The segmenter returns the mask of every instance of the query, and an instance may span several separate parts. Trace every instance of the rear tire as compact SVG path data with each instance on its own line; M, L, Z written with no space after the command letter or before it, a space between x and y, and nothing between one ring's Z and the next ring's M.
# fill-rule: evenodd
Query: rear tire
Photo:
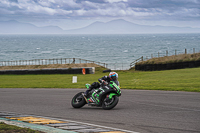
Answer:
M80 92L74 96L71 102L71 105L75 108L79 108L83 107L86 103L85 99L82 94L83 93L85 92Z
M108 100L106 96L103 100L102 107L102 108L106 110L109 110L113 108L117 105L119 100L118 96L114 95L116 96L111 97L113 98Z

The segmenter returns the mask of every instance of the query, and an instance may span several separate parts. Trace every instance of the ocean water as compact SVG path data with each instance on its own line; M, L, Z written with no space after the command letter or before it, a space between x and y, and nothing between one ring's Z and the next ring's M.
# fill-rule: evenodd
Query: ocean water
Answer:
M0 61L10 61L23 60L42 59L65 58L78 58L106 63L116 63L129 64L142 56L146 58L150 58L152 56L157 57L159 51L159 55L165 55L167 50L169 55L174 55L177 49L177 54L184 53L186 48L188 53L193 53L193 48L195 48L195 52L200 52L200 34L138 34L126 35L122 35L0 35Z

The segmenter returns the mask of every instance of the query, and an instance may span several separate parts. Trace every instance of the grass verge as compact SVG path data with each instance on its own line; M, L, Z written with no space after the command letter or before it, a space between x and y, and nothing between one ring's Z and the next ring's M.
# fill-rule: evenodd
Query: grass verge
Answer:
M45 132L36 131L31 129L18 127L13 125L9 125L2 122L0 122L0 133L43 133Z
M198 68L192 68L172 70L158 71L147 71L149 72L141 71L135 71L131 70L127 71L117 71L119 75L119 79L120 85L122 89L134 89L157 90L179 91L183 91L200 92L200 67ZM79 74L66 74L44 75L0 75L0 88L85 88L85 83L90 83L97 82L99 78L103 76L108 75L108 73L102 73L103 69L101 68L97 68L95 74L89 74L85 75ZM73 75L78 77L78 82L76 83L72 83L72 79Z
M152 58L145 61L140 61L142 62L137 63L138 65L145 64L162 64L173 63L182 62L195 61L199 61L200 59L200 53L195 53L193 54L181 54L177 55L167 56L156 58Z

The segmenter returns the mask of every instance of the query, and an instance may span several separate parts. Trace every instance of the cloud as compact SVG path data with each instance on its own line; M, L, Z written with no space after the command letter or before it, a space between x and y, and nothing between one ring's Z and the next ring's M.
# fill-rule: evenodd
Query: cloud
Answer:
M165 20L169 19L172 20L181 20L185 21L192 20L199 20L200 16L200 0L31 0L33 1L27 0L0 0L0 16L9 17L32 18L30 17L39 18L47 18L51 19L56 18L56 19L71 18L83 18L87 19L90 18L117 17L129 17L133 19L141 20L145 19L146 20L152 20L156 19Z
M118 2L127 2L129 0L105 0L105 2L113 3Z
M193 20L199 19L200 15L200 0L150 0L152 1L146 0L136 0L134 1L128 1L129 8L130 7L131 7L133 11L137 12L140 14L146 14L146 19L165 19L180 20L188 20L187 16L188 17L190 18L189 20L195 19ZM145 18L142 17L142 19L145 19Z

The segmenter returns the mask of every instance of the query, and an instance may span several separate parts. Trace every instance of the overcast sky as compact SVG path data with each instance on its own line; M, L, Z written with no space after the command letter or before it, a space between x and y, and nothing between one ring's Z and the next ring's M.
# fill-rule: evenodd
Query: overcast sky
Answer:
M37 26L42 26L53 25L58 26L64 29L71 29L83 27L88 25L96 21L108 22L108 21L116 19L123 19L137 24L150 25L157 25L172 26L187 27L200 28L200 0L0 0L0 21L15 20L22 22L26 22L34 24Z

